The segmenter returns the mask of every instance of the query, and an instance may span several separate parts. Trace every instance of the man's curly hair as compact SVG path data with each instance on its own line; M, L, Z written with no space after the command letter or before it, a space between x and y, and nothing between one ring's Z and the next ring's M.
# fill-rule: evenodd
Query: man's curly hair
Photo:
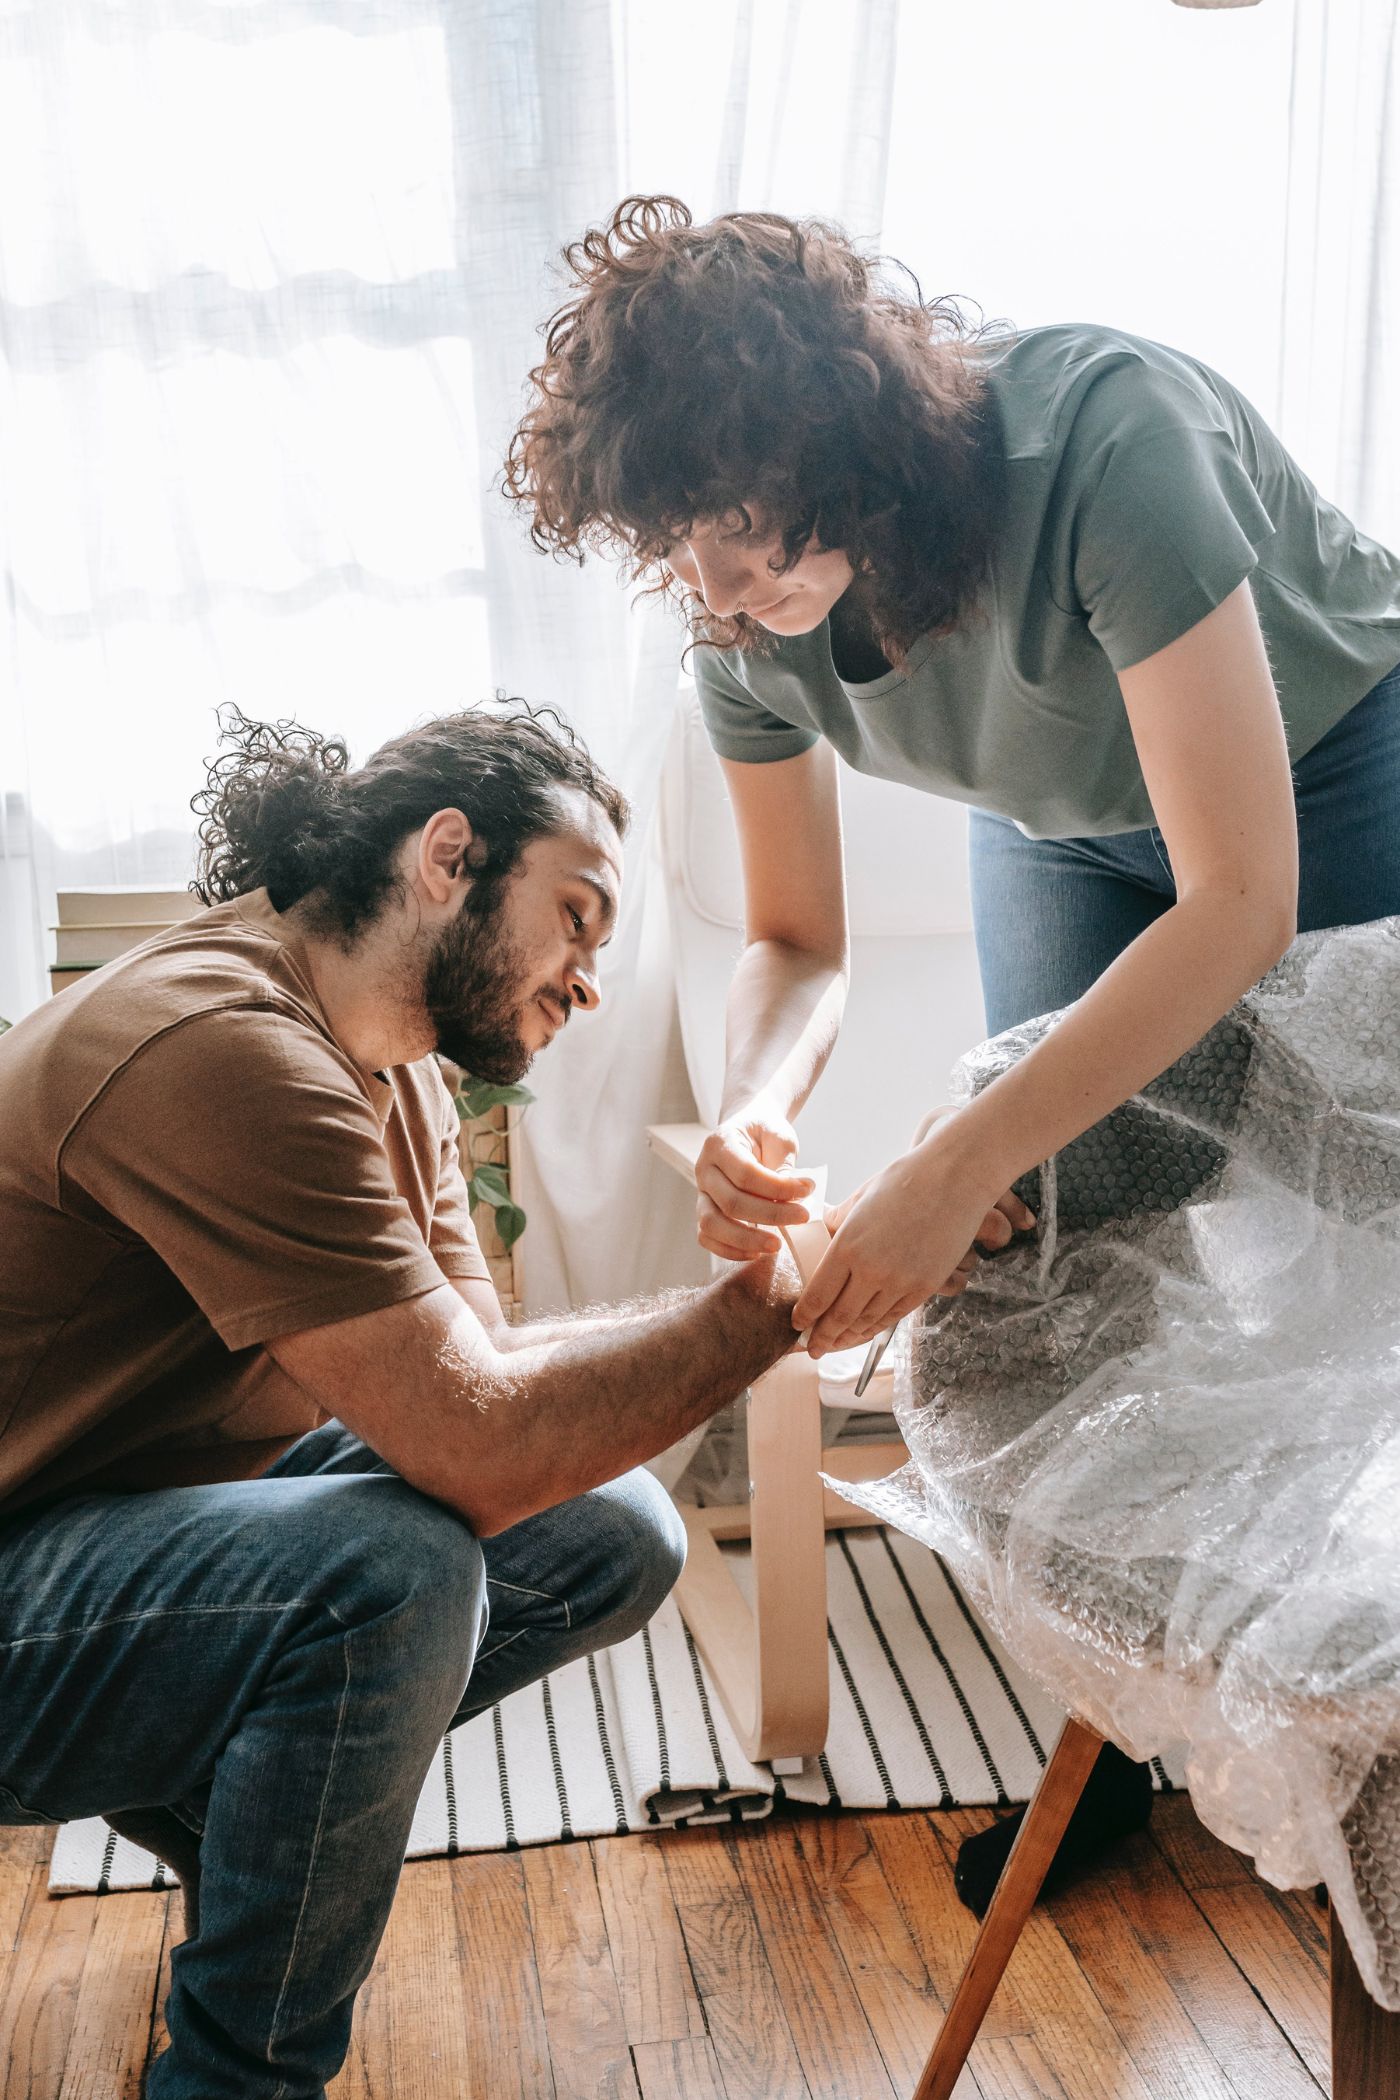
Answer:
M402 841L445 807L465 813L481 847L473 893L481 908L499 895L533 840L559 831L564 820L557 790L580 789L605 813L620 839L629 828L629 805L558 712L497 694L497 704L439 716L399 735L352 769L343 739L324 736L291 720L260 723L231 704L219 712L221 753L207 764L207 785L191 799L199 824L200 852L192 891L208 906L266 887L277 912L309 899L317 928L349 945L399 886L395 856Z
M838 226L769 213L735 212L696 227L685 204L670 196L632 196L563 253L576 293L545 325L545 358L531 373L532 401L510 444L502 488L529 511L536 545L581 560L586 550L623 552L632 577L656 579L668 547L700 522L725 518L781 536L780 577L810 545L845 551L855 572L852 594L888 655L898 662L920 634L949 632L964 621L983 581L1001 497L1001 442L993 404L970 348L992 331L970 325L953 299L924 300L913 274L864 257ZM700 640L755 651L773 641L750 617L716 618L663 572L652 587L683 602Z

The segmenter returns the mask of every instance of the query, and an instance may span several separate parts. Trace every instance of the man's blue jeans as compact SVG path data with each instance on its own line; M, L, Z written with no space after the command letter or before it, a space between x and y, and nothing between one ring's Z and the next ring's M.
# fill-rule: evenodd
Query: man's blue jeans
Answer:
M408 1484L337 1421L306 1434L258 1480L126 1494L91 1492L0 1523L0 1822L57 1822L135 1807L169 1806L202 1835L199 1936L175 1948L166 2016L172 2042L147 2079L149 2100L317 2100L347 2054L354 2002L387 1925L419 1791L444 1732L550 1670L637 1631L665 1598L684 1564L684 1529L656 1480L639 1470L479 1543L461 1518Z
M974 925L989 1035L1076 1001L1143 930L1174 903L1176 891L1165 846L1156 828L1096 838L1030 840L1007 820L978 810L971 817L970 842ZM1339 721L1293 768L1300 854L1299 932L1400 914L1400 670L1398 666Z

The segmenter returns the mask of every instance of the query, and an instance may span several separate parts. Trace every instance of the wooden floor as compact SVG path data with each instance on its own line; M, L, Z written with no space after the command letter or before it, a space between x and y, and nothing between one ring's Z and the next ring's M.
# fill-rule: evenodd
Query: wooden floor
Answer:
M352 2049L332 2100L567 2100L600 2094L642 2100L890 2100L909 2095L976 1927L950 1885L957 1838L985 1814L811 1814L744 1827L408 1863L379 1960L358 2001ZM1325 1914L1308 1894L1278 1895L1200 1827L1183 1795L1158 1803L1150 1834L1133 1839L1092 1882L1035 1913L958 2091L958 2100L1314 2100L1327 2089L1328 2022ZM150 2055L166 2045L160 2015L181 1899L141 1893L53 1900L45 1893L50 1830L0 1829L0 2094L17 2100L135 2100Z

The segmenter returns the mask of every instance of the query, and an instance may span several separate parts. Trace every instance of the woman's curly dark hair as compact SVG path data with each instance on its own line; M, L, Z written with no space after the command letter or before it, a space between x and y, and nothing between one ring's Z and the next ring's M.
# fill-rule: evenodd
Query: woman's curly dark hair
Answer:
M533 399L510 444L502 489L529 511L537 546L582 560L585 550L625 550L631 577L654 575L669 545L701 521L757 509L764 533L782 534L781 576L811 543L848 554L856 602L892 660L899 661L919 635L950 631L963 621L983 581L1001 496L1001 449L994 406L969 350L992 330L971 326L953 299L924 300L913 274L864 257L837 226L768 213L732 212L698 227L677 198L631 197L563 254L577 292L544 326L546 357L531 373ZM680 597L702 641L749 650L772 646L766 631L745 615L718 619L664 574L654 588Z
M258 723L233 705L220 711L220 741L227 748L207 765L207 786L191 799L199 824L200 854L192 890L208 906L265 887L278 912L311 897L318 927L348 943L373 918L397 881L394 859L398 845L444 807L462 810L486 850L474 866L473 902L478 909L510 878L528 844L561 828L557 788L579 788L599 804L621 839L631 821L628 805L560 715L497 695L498 707L470 709L429 720L386 743L359 768L350 769L346 744L289 721Z

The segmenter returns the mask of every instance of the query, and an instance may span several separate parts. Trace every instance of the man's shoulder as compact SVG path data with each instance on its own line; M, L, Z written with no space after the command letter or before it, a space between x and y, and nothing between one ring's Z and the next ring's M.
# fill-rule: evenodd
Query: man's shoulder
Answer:
M332 1041L295 957L262 926L239 913L236 903L213 906L89 974L86 980L55 995L8 1033L0 1066L0 1098L7 1127L28 1129L31 1140L52 1156L120 1076L148 1072L170 1086L190 1066L208 1086L226 1085L237 1070L288 1069L303 1057L329 1069L346 1086L354 1085L347 1061Z
M73 1053L118 1064L175 1030L248 1012L279 1018L290 1028L319 1032L325 1028L311 988L288 948L264 926L240 912L241 899L197 914L100 969L52 1002L54 1033Z

